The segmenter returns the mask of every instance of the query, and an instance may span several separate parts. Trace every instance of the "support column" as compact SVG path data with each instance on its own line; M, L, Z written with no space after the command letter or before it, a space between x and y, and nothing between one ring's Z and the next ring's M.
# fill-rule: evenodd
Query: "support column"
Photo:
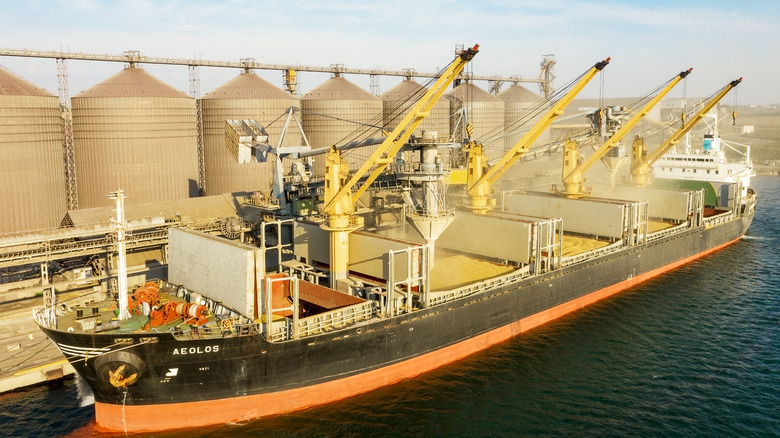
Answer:
M50 284L50 281L48 269L48 262L44 262L40 264L41 280L41 285L45 286L46 285Z

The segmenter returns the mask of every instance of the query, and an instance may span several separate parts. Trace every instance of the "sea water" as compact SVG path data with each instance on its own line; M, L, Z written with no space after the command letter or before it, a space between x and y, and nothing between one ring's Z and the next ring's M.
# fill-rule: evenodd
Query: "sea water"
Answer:
M245 423L153 434L160 437L261 436L265 437L436 436L474 437L489 436L780 436L780 178L762 177L753 180L760 204L752 227L742 240L718 252L465 359L412 379L343 401L290 414ZM42 387L0 398L0 433L4 436L121 436L125 434L103 435L94 431L94 414L88 395L79 395L79 383L73 379L53 388Z

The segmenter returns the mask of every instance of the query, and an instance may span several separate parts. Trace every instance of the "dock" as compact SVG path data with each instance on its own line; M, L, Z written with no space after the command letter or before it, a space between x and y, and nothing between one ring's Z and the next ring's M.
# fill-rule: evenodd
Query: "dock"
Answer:
M56 347L43 333L34 322L32 316L32 306L39 304L40 299L0 304L0 394L23 388L57 380L73 375L75 370Z

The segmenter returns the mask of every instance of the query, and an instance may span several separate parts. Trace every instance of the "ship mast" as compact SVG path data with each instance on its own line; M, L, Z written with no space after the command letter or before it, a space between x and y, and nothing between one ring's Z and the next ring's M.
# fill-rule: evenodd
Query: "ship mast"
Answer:
M117 248L118 256L117 260L118 278L118 303L119 311L118 320L125 320L130 318L130 314L128 310L128 298L126 254L125 245L124 195L122 190L120 188L115 192L109 193L108 198L116 200L116 218L114 221L116 226L117 240Z

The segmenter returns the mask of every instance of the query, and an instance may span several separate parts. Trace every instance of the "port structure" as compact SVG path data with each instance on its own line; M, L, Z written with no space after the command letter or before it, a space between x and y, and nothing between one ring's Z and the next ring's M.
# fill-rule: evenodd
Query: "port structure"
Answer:
M78 260L78 266L91 267L93 275L89 278L89 289L97 282L108 290L117 291L118 244L116 236L116 225L107 223L83 225L73 225L68 214L63 222L63 228L26 233L4 235L0 242L0 273L29 270L29 274L3 284L9 284L15 281L27 282L37 278L37 283L30 285L25 283L7 292L0 292L0 302L29 298L49 287L55 287L60 292L75 287L80 288L74 280L57 280L49 268L54 263L66 266ZM167 263L168 243L168 229L172 227L186 227L206 233L228 237L242 237L246 229L238 218L231 216L223 216L224 212L216 211L212 214L200 215L187 214L165 217L137 217L129 220L125 229L125 247L128 253L142 253L148 251L160 251L162 263ZM153 266L134 266L131 273L135 275L151 272ZM110 214L111 208L105 207L106 214ZM237 231L236 222L241 227Z
M556 193L573 199L590 195L581 185L585 182L584 173L618 144L637 124L643 118L681 81L691 73L692 68L679 73L664 85L646 102L644 106L627 121L604 143L593 153L584 160L581 157L577 142L573 140L567 140L564 145L562 177L564 187L562 191L552 190ZM606 117L604 108L597 110L599 124L603 126L602 120Z
M63 122L63 150L66 184L66 202L68 210L78 209L78 194L75 167L75 153L73 140L72 117L67 66L66 60L57 58L56 62L57 66L58 90Z
M508 151L494 165L490 166L482 144L469 139L466 181L466 201L463 206L477 214L486 214L495 204L495 200L492 196L492 186L502 175L528 151L533 143L553 122L595 76L609 64L610 58L596 63L567 89L561 90L564 94L536 124ZM470 134L468 127L466 132Z
M253 69L281 71L285 91L296 96L299 90L297 72L341 73L369 75L372 94L379 95L379 76L390 76L430 78L438 78L441 72L418 72L413 69L394 70L351 68L336 64L325 67L283 64L258 63L254 58L243 58L237 61L204 60L197 56L192 58L153 57L142 55L138 50L129 50L120 55L71 52L67 46L62 46L59 51L51 51L20 49L0 49L0 56L55 59L57 63L58 89L64 120L64 142L63 146L65 166L67 205L69 210L78 209L78 198L71 119L67 60L118 62L131 66L142 64L180 65L188 67L189 75L190 95L196 99L198 175L198 188L201 194L205 193L205 160L204 155L202 117L200 105L200 67L241 68L248 72ZM537 83L546 99L551 94L553 77L552 70L555 63L551 55L544 55L541 65L542 71L537 79L514 76L509 77L478 75L462 73L463 79L488 81L491 92L496 94L500 91L501 85L506 82L519 83Z
M239 68L247 70L273 70L282 72L285 87L290 94L295 94L298 85L297 72L341 73L367 75L371 76L375 79L381 76L417 77L435 79L440 76L442 72L422 72L412 69L394 70L355 68L351 68L338 64L323 67L302 65L261 63L252 58L242 58L239 62L233 61L205 60L198 57L188 58L152 57L141 55L139 51L129 50L120 55L86 53L82 52L71 52L65 49L58 51L50 51L19 49L0 49L0 56L6 56L36 58L47 58L59 60L73 60L119 62L131 64L156 64L189 66L191 71L190 81L199 79L197 67L210 67ZM546 94L551 92L551 81L555 78L551 74L552 63L542 61L542 67L543 71L538 78L523 78L518 76L504 77L492 75L485 75L463 74L463 79L474 80L481 80L498 83L510 82L537 83ZM496 93L500 91L500 87L493 87ZM549 59L553 55L544 55L545 59Z
M348 164L343 160L341 151L335 147L330 148L326 156L325 171L325 194L323 210L328 218L322 228L329 231L329 239L331 287L337 288L340 283L348 278L349 233L361 227L360 219L354 215L356 201L394 160L396 155L411 136L415 130L452 83L460 74L466 65L478 52L479 44L456 53L455 59L441 73L435 82L427 91L409 110L404 117L367 160L350 177Z
M630 168L632 183L638 186L645 187L649 181L650 169L652 165L672 148L680 142L684 136L716 106L720 100L741 82L743 78L739 78L730 82L710 98L702 105L701 109L686 121L685 113L682 114L682 126L651 154L647 156L647 150L642 137L637 136L632 145L632 160Z

